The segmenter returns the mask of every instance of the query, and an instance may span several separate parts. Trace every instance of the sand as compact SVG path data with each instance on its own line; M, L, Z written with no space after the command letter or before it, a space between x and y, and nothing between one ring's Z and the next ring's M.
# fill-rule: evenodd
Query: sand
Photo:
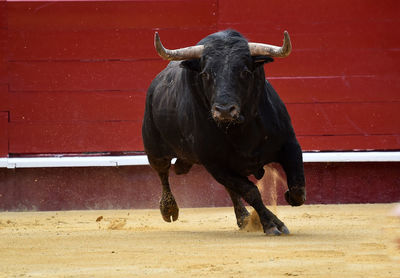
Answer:
M264 236L262 232L251 232L241 231L237 228L232 208L181 209L179 221L172 223L164 222L158 210L129 210L45 212L0 212L0 277L191 277L400 277L400 255L397 240L400 236L400 219L392 214L395 204L375 204L371 205L309 205L296 208L281 205L275 208L278 215L290 229L291 235L278 237Z

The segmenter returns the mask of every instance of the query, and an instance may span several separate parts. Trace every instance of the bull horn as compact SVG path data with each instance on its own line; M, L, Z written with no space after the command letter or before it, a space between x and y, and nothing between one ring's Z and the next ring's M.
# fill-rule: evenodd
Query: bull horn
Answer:
M202 54L204 47L203 45L199 45L187 47L185 48L175 49L173 50L167 49L162 45L158 32L155 32L154 44L157 52L163 59L174 61L183 60L187 60L191 59L200 58Z
M261 56L278 57L283 58L288 56L291 53L292 47L289 35L287 31L284 31L284 39L282 47L271 45L259 43L248 43L251 55L254 56L263 55Z

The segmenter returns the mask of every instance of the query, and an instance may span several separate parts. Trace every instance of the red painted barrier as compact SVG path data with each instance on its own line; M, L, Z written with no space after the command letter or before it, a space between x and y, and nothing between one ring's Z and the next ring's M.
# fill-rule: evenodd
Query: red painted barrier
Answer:
M122 152L128 150L143 150L142 139L138 136L132 136L135 134L141 134L141 128L142 122L138 120L136 121L91 121L69 122L13 122L8 125L10 142L12 142L9 147L9 152L15 154L27 153L29 154L46 153L55 154L60 152L67 153L72 150L78 153L97 152ZM26 134L31 135L26 138Z
M117 60L160 59L152 46L154 38L154 33L151 28L143 29L121 29L103 29L83 30L77 31L73 29L63 30L46 30L40 29L27 32L26 30L9 30L9 59L14 61L41 60L60 60L64 61L69 60L85 60L89 61L104 60ZM196 26L189 29L161 29L162 36L167 39L166 46L173 48L182 46L195 44L202 38L217 30L211 26L209 27L200 27ZM43 46L43 41L47 42Z
M303 149L312 150L317 150L328 151L332 150L339 151L353 150L357 151L368 150L391 150L399 144L399 135L346 135L340 135L330 136L320 135L318 136L312 135L308 136L296 136L299 142ZM361 149L357 149L358 146Z
M236 28L251 41L281 44L284 30L289 30L293 44L293 52L287 59L279 59L266 66L266 75L287 105L303 150L400 150L399 125L393 120L400 117L399 73L400 55L399 2L395 0L375 1L370 0L306 1L263 1L215 0L193 1L13 1L0 1L0 110L10 116L6 125L7 131L0 134L9 144L1 156L52 153L126 152L143 150L140 131L146 89L154 77L167 63L159 58L153 48L154 31L159 31L165 45L170 48L192 45L208 34L224 28Z
M60 2L35 0L27 1L11 1L8 1L8 25L9 29L18 30L84 30L125 29L142 28L146 29L159 28L196 28L206 26L216 26L217 22L217 0L190 1L183 0L165 1L132 1L126 0L118 1L99 1L95 0L83 1L64 1Z
M116 61L91 61L85 62L79 61L45 62L13 62L9 64L10 91L35 91L42 92L53 91L57 92L62 91L106 91L111 90L115 91L126 90L135 90L146 91L151 79L166 66L166 62L159 60Z
M370 135L393 134L400 134L400 125L394 125L389 119L398 113L399 104L394 102L390 103L381 102L369 103L326 103L304 104L288 104L287 107L290 114L298 135L328 135L332 136L337 135Z
M6 112L0 112L0 157L9 155L8 154L8 113Z
M144 92L136 91L108 91L106 92L96 91L90 92L60 92L57 94L50 92L13 92L9 98L13 111L11 118L11 122L64 122L67 117L69 122L94 121L132 121L140 119L144 113L144 106L145 96Z
M0 84L0 111L9 111L10 108L9 99L8 85L6 84Z
M360 103L370 103L379 102L384 103L400 101L400 94L396 93L400 90L400 84L396 75L390 76L377 76L373 78L366 76L350 76L337 76L313 77L277 78L269 78L270 82L280 94L281 97L285 103L341 103L345 102L357 104Z
M8 141L8 126L9 114L8 112L10 107L8 97L8 86L7 63L7 34L6 1L0 0L0 157L4 157L8 156L9 151L8 146L9 142Z

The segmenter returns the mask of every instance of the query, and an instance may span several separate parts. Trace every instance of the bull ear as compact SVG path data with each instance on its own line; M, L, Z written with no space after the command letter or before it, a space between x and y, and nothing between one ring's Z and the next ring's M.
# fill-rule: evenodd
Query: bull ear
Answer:
M198 59L190 59L192 60L187 60L183 61L180 63L180 67L188 69L193 71L200 72L201 70L200 64L200 60Z
M253 63L255 67L261 66L267 63L270 63L274 61L274 59L270 57L266 56L254 56L252 57L253 59Z

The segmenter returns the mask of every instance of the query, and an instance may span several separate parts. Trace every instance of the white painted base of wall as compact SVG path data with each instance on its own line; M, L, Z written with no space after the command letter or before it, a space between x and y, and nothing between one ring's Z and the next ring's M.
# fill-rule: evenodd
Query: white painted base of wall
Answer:
M379 152L371 151L363 152L356 151L352 152L303 152L303 161L306 162L400 162L400 151L396 152L397 151Z
M60 167L109 167L143 165L149 165L149 163L146 155L137 155L133 156L109 156L87 157L45 157L23 158L0 158L0 168L7 168L11 169L18 168ZM307 152L303 153L303 160L305 163L310 162L400 162L400 151L396 152L379 152L372 151L368 152Z
M148 161L147 156L143 155L139 155L135 156L110 156L82 157L51 157L7 158L0 158L0 167L13 169L14 168L28 168L51 167L101 167L99 166L108 167L112 166L114 167L121 166L144 165L149 165Z

